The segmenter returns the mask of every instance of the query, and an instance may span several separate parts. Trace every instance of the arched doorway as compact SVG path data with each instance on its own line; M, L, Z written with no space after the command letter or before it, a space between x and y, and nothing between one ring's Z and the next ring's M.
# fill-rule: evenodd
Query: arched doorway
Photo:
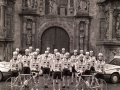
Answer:
M50 47L51 48L51 52L52 54L54 49L58 49L60 53L61 51L61 49L64 48L67 50L65 51L69 51L69 45L70 39L68 34L63 28L54 26L55 27L51 27L45 30L42 35L41 40L41 53L44 53L46 49L46 47Z

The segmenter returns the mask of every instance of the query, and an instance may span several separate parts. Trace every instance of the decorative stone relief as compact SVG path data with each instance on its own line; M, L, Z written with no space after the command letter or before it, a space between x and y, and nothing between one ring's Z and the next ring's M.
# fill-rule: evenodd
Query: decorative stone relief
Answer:
M58 3L54 0L49 0L49 14L56 15L58 14Z
M86 14L88 14L89 9L88 11L89 7L89 1L87 0L77 0L77 15Z
M106 37L104 38L108 39L109 37L109 12L107 12L106 15Z
M91 8L89 10L89 15L92 16L96 16L98 8L97 5L97 0L89 0L90 2L90 4L89 4Z
M32 30L27 30L27 36L26 34L27 39L26 44L28 45L32 45Z
M85 32L85 22L80 22L79 26L79 30L80 34L79 32L80 36L79 34L80 40L80 49L83 49L84 47L83 48L84 44Z
M120 14L118 14L116 21L116 35L119 39L120 37Z
M44 2L45 4L44 0L40 0L39 3L39 11L40 13L43 12L44 8Z

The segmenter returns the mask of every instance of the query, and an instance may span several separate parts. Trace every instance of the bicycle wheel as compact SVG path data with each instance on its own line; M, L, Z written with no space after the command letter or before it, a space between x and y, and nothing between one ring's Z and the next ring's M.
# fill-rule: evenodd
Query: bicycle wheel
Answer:
M75 90L93 90L88 86L87 86L86 82L83 80L82 80L79 82L80 83L75 86Z
M8 78L5 82L5 90L13 90L11 89L12 87L12 77Z
M107 85L106 81L102 79L98 79L98 82L100 87L98 87L98 90L107 90Z
M5 82L5 90L19 90L21 86L21 79L18 77L14 78L16 77L12 77L8 78Z

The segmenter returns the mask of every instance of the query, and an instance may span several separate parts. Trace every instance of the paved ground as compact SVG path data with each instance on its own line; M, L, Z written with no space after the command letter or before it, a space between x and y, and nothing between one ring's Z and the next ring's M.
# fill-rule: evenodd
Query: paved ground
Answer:
M31 84L32 88L30 89L25 89L28 90L53 90L52 85L52 81L50 81L48 82L49 88L48 89L44 89L43 86L43 81L41 77L40 79L40 83L37 85L32 86ZM107 85L108 90L120 90L120 83L116 84L112 84L108 83L108 87ZM12 90L9 88L11 87L8 87L10 83L10 82L5 83L3 80L1 83L0 81L0 90L6 90L5 88L7 87L7 90ZM74 90L74 86L76 85L71 85L69 89L61 89L64 90ZM56 86L56 90L59 90L57 88ZM17 88L16 90L18 90ZM14 90L15 90L15 89L14 88Z

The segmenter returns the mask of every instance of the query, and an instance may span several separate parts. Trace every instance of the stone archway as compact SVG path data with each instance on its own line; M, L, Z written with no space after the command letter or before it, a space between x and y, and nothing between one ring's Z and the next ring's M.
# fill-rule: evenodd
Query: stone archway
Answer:
M38 35L38 46L41 47L41 39L44 32L46 30L51 27L56 27L54 26L59 27L60 27L64 29L68 34L69 35L70 41L69 40L70 44L69 46L70 48L70 52L72 52L73 48L73 36L71 32L73 30L69 29L71 28L69 27L63 23L61 22L57 22L49 21L51 22L47 22L41 25L38 32L39 32Z

